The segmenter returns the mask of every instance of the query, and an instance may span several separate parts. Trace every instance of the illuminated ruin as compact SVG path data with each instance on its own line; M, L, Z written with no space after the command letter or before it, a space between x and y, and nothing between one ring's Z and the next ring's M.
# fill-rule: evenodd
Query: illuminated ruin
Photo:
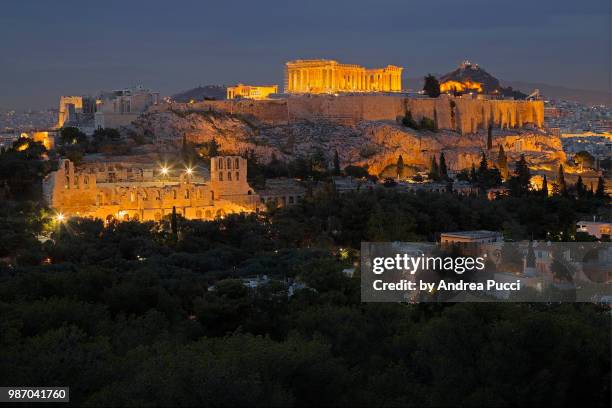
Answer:
M315 93L313 94L348 92L398 92L402 91L401 76L403 68L389 64L385 68L368 69L362 66L353 64L342 64L334 60L317 59L315 60L294 60L286 63L285 76L285 93Z

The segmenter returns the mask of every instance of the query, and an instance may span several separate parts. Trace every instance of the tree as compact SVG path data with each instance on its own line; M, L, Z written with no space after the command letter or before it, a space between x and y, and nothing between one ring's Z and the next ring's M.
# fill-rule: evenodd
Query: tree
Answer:
M404 168L404 163L402 155L399 155L396 166L397 176L398 179L402 176Z
M491 150L492 148L492 124L489 124L487 131L487 150ZM501 145L500 146L501 148Z
M171 224L171 229L172 235L175 241L177 240L178 236L177 220L177 216L176 207L174 206L172 207Z
M431 156L430 166L429 173L429 178L433 180L439 180L440 176L438 164L436 159L435 156Z
M437 98L440 94L440 84L436 77L429 73L424 79L424 85L423 90L429 97L433 98Z
M402 124L407 127L417 130L419 129L419 126L417 122L413 119L411 111L407 111L403 119L402 120Z
M595 159L589 152L585 151L580 151L574 155L573 160L575 163L580 165L584 167L593 168L595 164Z
M605 188L605 181L604 179L601 175L598 179L597 188L596 186L595 196L598 198L604 198L606 197Z
M474 163L473 162L471 167L470 174L470 179L471 183L477 183L478 179L477 174Z
M501 175L504 180L508 178L509 171L508 168L507 157L506 155L502 144L500 144L499 149L497 164L500 171Z
M544 197L548 197L548 188L547 177L548 176L544 175L541 189L541 192Z
M366 168L360 166L350 165L346 167L345 166L344 172L349 176L357 178L365 178L369 176L369 174Z
M334 175L340 175L341 172L340 167L340 162L338 152L336 149L334 152L333 163L333 167Z
M446 163L445 158L444 152L441 152L440 155L439 168L440 178L443 180L448 180L448 171Z
M75 127L66 127L61 129L60 134L59 142L63 145L67 145L86 144L87 142L87 138L85 134Z
M567 195L567 188L566 183L564 177L564 171L563 166L561 163L559 166L558 172L557 183L559 191L559 194L564 196Z
M578 198L583 198L586 194L586 189L585 187L581 176L578 176L577 183L576 181L575 187Z
M510 188L513 195L519 197L525 195L529 192L531 175L528 165L525 158L524 154L521 154L520 158L515 164L514 176L510 179Z

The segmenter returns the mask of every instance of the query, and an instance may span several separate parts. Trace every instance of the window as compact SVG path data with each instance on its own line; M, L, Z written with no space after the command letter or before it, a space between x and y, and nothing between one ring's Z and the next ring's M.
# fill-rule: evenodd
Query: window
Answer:
M231 158L227 158L227 169L231 169L232 167L231 162Z
M220 158L218 160L218 169L223 169L223 160L224 159Z
M197 210L196 213L196 218L202 218L202 212L201 210Z
M173 199L175 199L176 201L177 197L177 192L178 191L174 190L172 192Z
M239 168L239 158L236 158L234 163L234 167L237 171Z
M210 193L210 197L211 201L214 201L214 191L211 191Z
M231 172L228 171L227 175L227 179L228 181L232 181L232 176Z
M238 181L239 179L239 172L235 172L235 180Z
M189 190L185 190L184 193L184 197L185 199L189 199L190 198L190 194Z
M130 192L130 201L132 202L136 201L136 196L134 192Z
M223 173L221 172L219 172L219 181L223 181Z

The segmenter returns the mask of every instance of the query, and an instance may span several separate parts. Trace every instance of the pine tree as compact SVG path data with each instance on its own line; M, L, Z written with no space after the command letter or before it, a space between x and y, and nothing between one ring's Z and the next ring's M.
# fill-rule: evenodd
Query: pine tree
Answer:
M336 149L334 153L333 163L334 171L334 175L340 175L340 164L338 152Z
M490 123L487 130L487 150L491 150L493 145L492 142L492 126ZM501 148L501 145L500 146Z
M439 170L440 178L443 180L448 180L448 171L445 159L444 151L440 153L439 166Z
M564 195L568 194L567 193L567 188L566 183L564 177L564 173L563 166L561 163L559 166L558 174L557 183L559 190L559 194Z
M547 179L546 175L544 175L542 185L541 192L544 197L548 197L548 186Z
M526 194L529 192L531 175L528 165L525 158L524 154L521 154L520 158L515 164L514 176L511 181L511 185L515 196L521 196Z
M402 176L404 168L404 163L402 155L399 155L396 166L397 176L398 179Z
M598 179L597 187L595 192L595 196L598 198L605 198L606 195L605 190L605 181L603 177L601 175Z
M509 172L508 168L507 157L504 150L503 145L500 144L499 149L497 164L503 179L507 179L508 177Z
M433 98L437 98L440 94L440 86L439 82L436 77L430 74L428 74L424 79L424 85L423 89L426 94L430 97Z

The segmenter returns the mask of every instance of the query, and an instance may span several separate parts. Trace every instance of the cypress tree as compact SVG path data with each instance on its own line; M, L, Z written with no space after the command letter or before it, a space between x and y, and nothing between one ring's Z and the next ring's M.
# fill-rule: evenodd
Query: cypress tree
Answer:
M566 183L564 177L564 173L563 166L561 163L559 166L557 182L558 187L560 195L566 195L567 193L567 188Z
M443 152L440 153L439 166L439 171L441 179L446 180L448 180L448 171L447 166L445 160L445 156Z
M172 235L176 240L178 237L177 218L176 208L174 205L172 209L171 222L171 229Z
M504 150L503 145L500 144L499 149L497 164L501 174L504 179L507 179L509 171L508 168L507 157Z
M575 185L576 193L579 198L583 198L585 196L586 190L581 176L579 176Z
M548 195L548 186L547 179L546 175L544 175L542 185L541 192L544 197L547 197Z
M338 152L339 151L335 150L334 155L333 161L334 173L336 175L340 175L340 164Z
M439 169L438 164L434 154L431 158L431 162L430 166L429 177L434 180L438 180L440 175L439 173Z
M404 165L404 163L402 155L399 155L398 159L397 160L396 168L397 174L397 178L399 179L403 173Z

